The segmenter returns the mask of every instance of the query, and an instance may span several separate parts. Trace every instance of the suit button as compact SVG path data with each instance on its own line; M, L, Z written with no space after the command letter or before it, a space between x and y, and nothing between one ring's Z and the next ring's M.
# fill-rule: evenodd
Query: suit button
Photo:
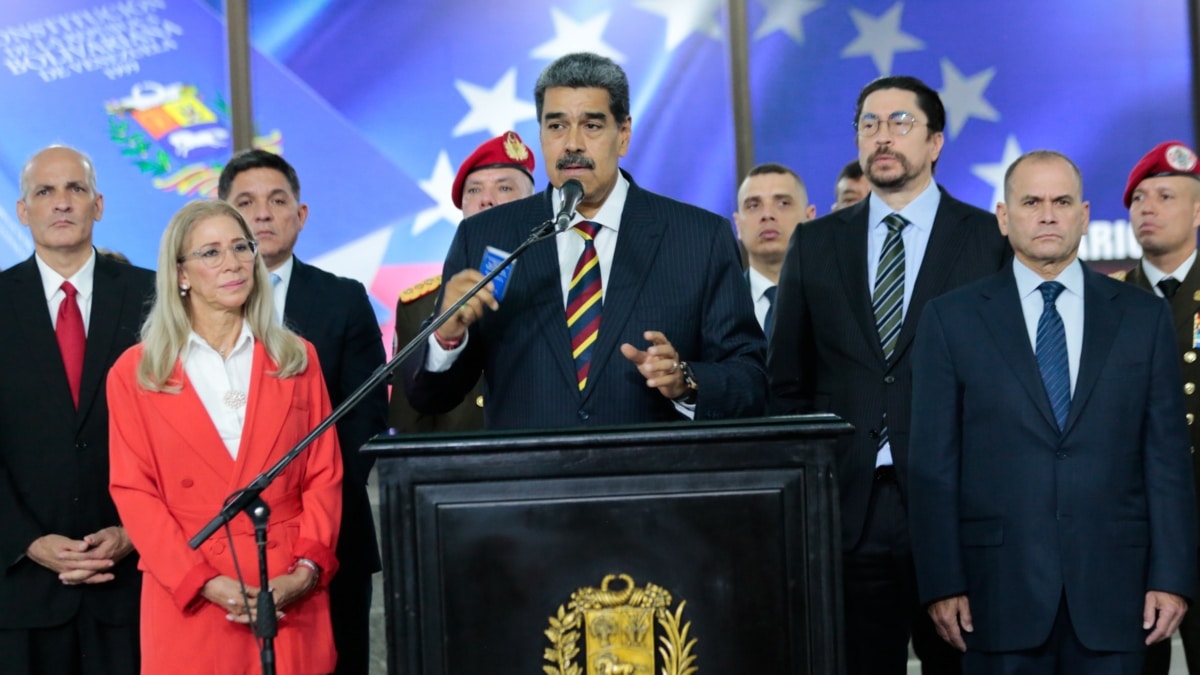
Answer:
M475 403L478 408L483 408L484 406L484 396L480 395L476 397Z
M272 549L277 548L278 544L278 542L274 540L271 540L267 542L267 547L268 549Z
M1187 382L1184 386L1184 391L1185 395L1191 395L1195 392L1196 386L1193 382Z
M891 375L886 375L883 380L885 384L893 384L895 381L895 377Z
M212 550L214 554L219 555L225 553L225 543L218 542L213 545Z
M580 410L578 413L579 418L584 421L588 420L590 418L590 414L585 410Z
M83 450L87 448L87 443L84 441L80 441L76 443L75 447L79 450Z
M180 485L185 488L191 488L194 484L193 480L189 478L185 478L180 481Z
M1197 354L1195 350L1189 350L1183 354L1183 359L1185 363L1194 363L1197 359Z
M1061 452L1061 451L1056 453L1056 458L1061 460L1064 459L1068 458L1068 454L1065 452Z

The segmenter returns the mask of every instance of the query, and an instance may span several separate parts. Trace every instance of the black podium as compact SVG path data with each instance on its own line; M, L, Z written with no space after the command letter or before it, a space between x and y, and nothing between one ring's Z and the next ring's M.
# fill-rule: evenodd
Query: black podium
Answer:
M842 672L837 492L833 461L834 439L851 428L832 415L714 422L529 432L381 436L363 449L377 456L381 494L389 673L409 675L645 675L705 673L833 674Z

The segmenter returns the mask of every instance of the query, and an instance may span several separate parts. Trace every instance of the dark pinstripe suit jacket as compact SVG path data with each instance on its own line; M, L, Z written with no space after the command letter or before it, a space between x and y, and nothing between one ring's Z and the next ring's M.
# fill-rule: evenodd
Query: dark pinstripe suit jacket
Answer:
M892 360L884 359L871 303L872 281L867 279L868 199L797 227L785 258L776 303L769 367L774 412L834 412L855 426L854 433L838 440L838 462L844 548L851 548L861 536L869 502L880 427L886 412L891 449L903 491L906 487L909 424L912 405L911 346L923 306L930 300L950 290L997 271L1012 256L1006 240L1001 235L994 215L958 201L943 190L939 206Z
M518 262L508 282L503 304L471 327L467 346L449 372L431 373L423 370L425 352L421 349L405 366L405 386L413 407L429 414L444 412L460 402L483 370L486 386L485 422L490 429L536 428L639 423L682 419L670 401L645 384L645 378L618 351L623 342L645 349L644 330L661 330L693 368L699 387L696 420L758 416L764 413L767 392L764 336L756 323L739 262L737 246L728 221L714 214L640 189L631 180L604 300L604 310L586 392L578 391L565 318L557 250L549 240L531 247ZM487 246L514 251L534 227L553 216L552 190L485 211L461 223L444 266L444 280L467 267L478 267Z

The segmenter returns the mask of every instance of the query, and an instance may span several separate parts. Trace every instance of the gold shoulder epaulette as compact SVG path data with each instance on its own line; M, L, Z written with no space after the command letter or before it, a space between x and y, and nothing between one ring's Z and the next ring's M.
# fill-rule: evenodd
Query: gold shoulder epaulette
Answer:
M1128 273L1128 270L1119 270L1109 274L1108 276L1116 280L1124 282Z
M430 294L437 292L440 287L442 278L440 274L439 275L426 279L412 286L401 291L399 295L399 299L402 304L409 304Z

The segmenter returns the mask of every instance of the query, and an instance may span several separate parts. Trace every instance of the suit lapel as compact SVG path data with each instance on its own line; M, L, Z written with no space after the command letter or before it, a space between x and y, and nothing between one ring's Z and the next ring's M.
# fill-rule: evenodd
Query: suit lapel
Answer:
M117 264L97 255L96 258L91 309L86 341L84 365L80 385L79 420L85 419L104 384L117 336L125 298L125 284L121 283L121 271Z
M57 420L76 419L76 412L72 400L61 355L47 305L40 275L34 258L31 257L12 269L18 288L11 300L15 317L21 317L21 330L25 337L23 347L26 351L29 360L43 376L35 379L44 387L44 393L40 398L47 402L48 408L59 410ZM68 417L60 416L68 412Z
M665 228L664 223L655 217L641 190L631 180L621 219L621 225L604 299L604 309L593 356L592 373L602 373L610 360L617 358L624 359L619 353L620 338L641 293L644 283L650 275ZM590 387L583 392L585 401L595 389Z
M893 364L911 344L915 336L919 317L926 303L946 291L946 280L957 259L970 230L960 225L962 215L951 197L942 190L938 208L922 260L897 342Z
M1025 320L1012 267L1007 265L984 289L982 294L985 301L979 307L980 314L998 350L1047 423L1057 432L1058 427L1025 326Z
M193 385L187 377L181 360L177 360L172 379L182 383L182 390L177 394L151 393L147 395L160 397L155 408L160 411L163 421L174 430L195 456L202 460L221 480L228 480L233 472L233 461Z
M230 488L235 489L249 482L252 478L266 469L274 451L294 397L294 390L298 378L294 377L283 379L266 374L275 369L261 342L256 340L254 344L254 361L245 419L236 465ZM310 367L316 366L310 362Z
M868 279L868 234L870 230L868 200L864 200L858 204L835 213L846 222L834 232L835 259L841 274L841 284L849 301L849 307L860 325L865 340L881 363L887 364L882 350L871 297L872 280Z
M1117 294L1115 290L1105 291L1098 281L1099 275L1084 265L1084 329L1079 371L1064 434L1069 433L1085 407L1111 350L1123 312L1114 310L1111 304Z
M315 314L322 304L312 295L316 290L312 287L310 272L307 265L301 262L298 258L294 258L294 262L285 300L284 323L290 328L303 335L303 329L310 325Z

